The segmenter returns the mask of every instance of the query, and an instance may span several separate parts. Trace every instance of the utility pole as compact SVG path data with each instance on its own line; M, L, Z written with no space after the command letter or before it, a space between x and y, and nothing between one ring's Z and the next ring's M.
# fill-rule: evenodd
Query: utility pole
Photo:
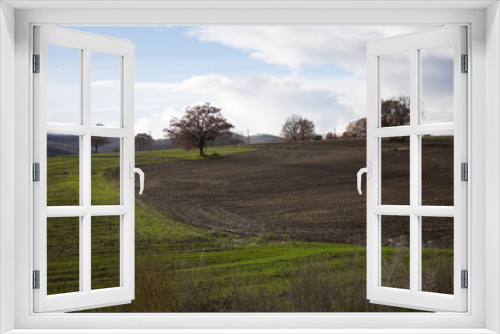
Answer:
M248 144L249 146L250 144L250 140L249 129L247 129Z

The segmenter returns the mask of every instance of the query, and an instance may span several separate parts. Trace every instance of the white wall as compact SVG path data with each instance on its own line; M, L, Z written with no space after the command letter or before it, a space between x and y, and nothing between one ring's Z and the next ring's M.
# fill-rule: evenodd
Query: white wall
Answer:
M486 208L488 221L486 225L486 256L492 256L496 258L495 265L486 265L486 305L486 328L500 333L500 326L498 314L500 314L500 287L499 283L500 271L500 247L498 240L500 233L500 176L498 167L500 166L500 135L499 131L500 121L500 27L500 8L498 2L487 9L486 18L486 65L487 71L486 84L486 132L488 140L486 144L486 174L488 180L486 184Z
M437 327L445 325L456 328L472 326L480 328L484 327L485 295L488 296L489 328L499 328L499 264L498 254L499 224L500 175L486 179L485 154L486 143L484 133L487 124L489 133L495 133L495 139L488 141L488 162L492 163L489 171L498 174L498 164L500 160L498 127L500 98L498 98L499 84L498 8L492 6L489 10L488 29L496 29L489 39L489 47L498 50L488 56L489 62L497 62L488 71L489 82L488 109L486 105L484 34L486 23L484 10L323 10L250 10L246 11L210 10L17 10L16 15L16 127L15 140L18 151L15 155L16 163L16 278L16 325L21 328L109 328L119 327L123 329L135 328L142 320L152 328L163 328L167 324L172 328L237 328L241 327L280 328L288 327L303 328L307 326L313 328L348 327L369 328L399 328L414 320L414 316L370 315L353 317L341 315L310 316L281 314L271 317L252 315L219 315L203 316L175 314L166 315L168 322L162 317L108 315L68 317L55 314L41 317L28 317L28 310L32 309L29 286L32 266L29 261L31 240L30 164L32 160L30 146L32 130L30 120L32 111L29 101L31 83L29 74L30 54L30 22L49 23L53 22L87 24L164 24L268 24L272 22L280 24L352 24L356 22L368 24L422 22L431 24L440 23L472 23L472 73L473 91L471 124L469 128L474 139L472 147L472 169L469 174L474 181L474 188L470 194L473 204L470 216L474 226L470 230L474 246L469 253L474 260L470 262L471 281L481 282L474 290L468 289L474 316L439 315L428 317L414 327L421 328ZM490 236L488 247L496 262L489 270L488 284L492 291L484 292L484 235ZM488 213L489 233L485 233L485 186L488 190L495 193L486 204L495 214ZM11 240L2 241L1 259L12 253L8 252ZM1 154L12 154L9 143L2 140L0 144ZM0 183L6 177L2 167L0 171ZM1 183L2 190L12 195L12 190L3 190L5 183ZM484 117L486 108L490 118ZM3 118L5 109L0 109ZM7 315L8 310L4 307L3 311Z
M14 140L15 108L14 102L15 86L15 11L9 6L4 3L0 3L0 118L0 271L3 275L0 275L0 333L14 328L14 302L15 298L14 291L15 282L14 277L14 258L10 256L15 252L13 233L14 235L15 207L14 198L15 180L14 176L15 160Z

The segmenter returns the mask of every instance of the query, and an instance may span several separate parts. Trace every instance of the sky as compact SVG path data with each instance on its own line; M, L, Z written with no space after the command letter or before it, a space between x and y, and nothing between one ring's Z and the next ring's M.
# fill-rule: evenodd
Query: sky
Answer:
M349 122L366 116L366 45L369 41L431 28L427 27L258 26L177 26L173 27L72 27L68 28L131 40L135 45L135 133L150 133L155 138L162 138L164 129L174 117L181 118L186 107L207 102L222 109L222 113L235 127L235 132L255 134L262 133L279 135L285 119L293 114L298 114L313 121L319 134L336 131L340 135ZM50 122L78 123L79 51L50 45L48 52L47 118ZM422 54L422 93L425 98L426 122L440 122L453 120L450 105L453 91L452 48L440 47ZM91 123L119 126L119 60L117 56L93 53L91 80ZM409 55L401 54L382 60L382 98L409 94Z

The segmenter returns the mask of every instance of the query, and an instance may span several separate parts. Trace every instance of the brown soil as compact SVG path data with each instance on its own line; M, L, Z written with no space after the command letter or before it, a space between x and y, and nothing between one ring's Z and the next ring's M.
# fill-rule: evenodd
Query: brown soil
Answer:
M170 217L188 224L212 230L233 232L242 235L258 235L273 233L308 241L364 244L366 239L366 200L364 186L363 195L359 195L356 188L356 172L366 165L365 140L334 140L318 142L262 146L256 151L203 160L179 161L141 166L146 176L145 192L142 198ZM452 141L448 139L439 140L431 139L426 147L423 168L426 175L423 193L425 202L433 205L453 201L452 192L446 190L452 183L448 161L453 158ZM384 144L382 154L382 200L392 201L383 204L408 204L409 192L409 143L388 142ZM439 243L440 248L452 246L453 223L432 223L432 229L425 234L433 246ZM398 217L383 217L383 244L392 245L394 240L400 241L408 228L399 227ZM403 226L409 218L401 219Z

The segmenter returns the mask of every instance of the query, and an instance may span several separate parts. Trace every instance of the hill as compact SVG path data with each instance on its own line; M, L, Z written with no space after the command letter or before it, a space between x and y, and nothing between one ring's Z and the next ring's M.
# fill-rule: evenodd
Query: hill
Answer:
M71 135L47 134L47 156L52 157L70 155L77 155L79 152L79 137ZM118 152L120 149L120 138L110 138L110 143L99 147L97 152L101 153Z
M284 138L277 136L269 134L256 134L251 136L250 137L250 144L269 144L282 143L284 142ZM247 145L249 140L248 136L241 135L236 133L233 133L233 138L238 140Z

